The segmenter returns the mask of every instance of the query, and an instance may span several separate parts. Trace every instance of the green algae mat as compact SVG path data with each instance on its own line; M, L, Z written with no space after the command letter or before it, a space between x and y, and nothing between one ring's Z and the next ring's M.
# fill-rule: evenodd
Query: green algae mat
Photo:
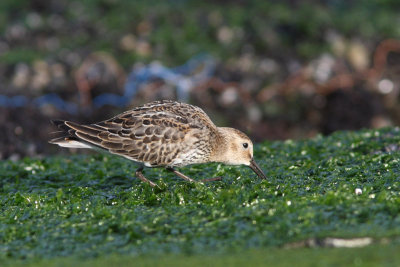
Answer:
M227 166L220 164L196 165L180 169L186 174L197 179L223 176L223 180L204 184L191 184L162 169L146 169L146 176L159 184L162 189L154 189L134 177L135 165L131 162L114 156L100 154L26 159L16 162L0 161L0 262L11 265L22 264L45 265L58 264L67 266L78 263L103 266L120 264L157 265L156 257L163 259L163 265L199 265L203 262L213 265L249 263L260 264L264 262L276 265L324 262L328 265L342 263L366 266L370 264L400 265L400 198L400 128L385 128L380 130L364 130L356 132L338 132L330 136L301 141L269 142L258 144L255 151L256 158L269 180L260 180L249 168ZM325 240L335 238L346 239L367 238L370 245L362 248L327 248L333 245Z

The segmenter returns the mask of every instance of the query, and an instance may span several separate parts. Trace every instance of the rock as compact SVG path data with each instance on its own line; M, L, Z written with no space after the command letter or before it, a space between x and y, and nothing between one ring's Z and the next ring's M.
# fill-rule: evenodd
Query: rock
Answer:
M21 24L15 24L10 26L6 29L5 37L6 36L7 41L21 41L25 39L27 34L27 32L26 27Z
M43 20L41 16L37 13L36 12L32 12L27 15L26 20L27 25L32 29L36 29L42 26L43 24Z
M136 37L132 34L127 34L122 37L120 41L120 46L122 50L129 51L134 51L136 48Z
M347 57L349 61L356 71L361 71L365 70L369 67L370 63L369 58L369 52L365 45L358 41L354 41L349 44L349 45L347 53Z
M238 89L233 87L229 87L225 89L220 96L220 102L223 107L231 106L232 105L237 101L239 96L237 90Z
M151 53L152 52L150 44L146 41L143 40L139 40L137 43L136 48L136 53L141 56L149 56Z
M322 84L326 83L331 77L333 73L333 69L335 65L335 59L332 55L328 54L324 54L317 59L312 61L310 65L311 65L311 75L316 82Z
M331 49L334 55L339 57L343 57L345 55L346 51L346 45L347 47L346 40L341 35L336 32L332 31L328 31L326 38L331 47Z
M48 86L50 82L50 76L49 67L48 63L42 60L37 60L33 62L33 67L34 73L31 84L32 89L36 90L40 90Z
M231 43L234 37L234 31L230 28L226 26L222 26L224 27L219 28L217 35L218 40L223 44L226 44L224 45Z
M12 79L12 85L17 88L22 88L27 87L27 86L31 79L31 72L29 66L25 63L18 63L16 66L13 78Z

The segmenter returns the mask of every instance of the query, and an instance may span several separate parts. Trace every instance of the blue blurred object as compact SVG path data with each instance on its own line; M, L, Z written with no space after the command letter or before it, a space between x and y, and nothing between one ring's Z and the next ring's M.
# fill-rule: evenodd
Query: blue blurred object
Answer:
M105 93L98 96L93 99L93 105L97 108L108 105L119 107L127 106L131 100L135 97L141 85L149 82L156 78L164 80L167 83L176 86L177 90L177 96L179 101L187 101L191 90L195 86L199 83L206 80L212 76L215 70L216 62L212 57L206 54L201 54L194 57L182 65L174 68L168 68L157 62L152 63L146 66L135 69L130 73L126 82L123 95L119 95L110 93ZM77 104L63 100L59 95L52 93L37 97L31 100L22 95L10 97L5 95L0 95L0 107L20 107L32 104L39 107L47 105L53 105L59 110L72 114L77 114L79 110L79 106Z
M78 105L74 103L72 103L65 101L59 96L57 94L51 93L53 94L48 94L38 97L33 100L33 103L39 107L50 104L53 105L59 109L71 114L77 114L78 112Z
M7 107L19 107L24 106L29 102L27 98L26 97L21 95L19 96L7 97L9 96L4 95L0 95L0 106Z
M150 81L153 79L158 78L163 80L167 83L174 85L177 89L177 96L179 101L187 101L188 99L190 90L197 84L207 79L213 75L215 68L215 60L210 56L205 54L201 54L194 57L184 64L178 67L170 68L165 67L157 62L149 64L148 66L142 67L132 71L129 75L125 85L124 95L122 96L114 94L102 94L93 99L93 102L96 107L100 107L104 105L125 106L129 103L129 100L135 97L141 85ZM195 71L202 66L201 71L195 73Z

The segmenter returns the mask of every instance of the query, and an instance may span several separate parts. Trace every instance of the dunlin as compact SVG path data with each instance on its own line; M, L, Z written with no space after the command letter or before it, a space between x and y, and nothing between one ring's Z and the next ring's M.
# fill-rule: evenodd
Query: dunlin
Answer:
M62 132L63 136L52 140L49 142L64 147L101 149L139 163L140 167L136 171L136 176L153 187L157 185L143 175L143 167L163 167L180 177L191 182L196 181L173 168L196 164L214 162L219 162L230 165L245 165L249 167L262 179L266 179L265 175L253 158L253 145L250 139L243 133L236 129L216 126L201 108L189 104L165 100L152 102L122 113L110 119L98 123L82 125L70 121L56 120L52 121ZM216 180L212 178L201 181Z

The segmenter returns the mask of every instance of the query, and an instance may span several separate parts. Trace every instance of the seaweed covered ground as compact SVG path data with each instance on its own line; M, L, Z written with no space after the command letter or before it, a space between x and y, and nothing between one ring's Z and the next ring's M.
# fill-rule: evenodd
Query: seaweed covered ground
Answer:
M350 264L385 262L388 266L399 264L400 232L400 128L385 128L380 130L363 130L355 132L339 132L327 137L318 136L312 139L300 141L266 142L256 145L255 156L269 180L259 180L250 169L219 164L196 165L180 169L184 173L197 179L223 175L223 180L205 184L190 184L161 169L148 169L145 174L163 189L154 189L134 178L135 165L131 162L114 156L101 154L49 157L42 159L25 158L19 161L0 161L0 261L11 265L31 263L38 264L62 263L66 264L92 262L87 266L126 262L156 264L154 254L165 259L166 266L192 262L199 265L203 261L222 265L238 263L248 258L248 263L270 262L274 266L290 261L294 263L324 261L333 264L346 260ZM364 238L370 246L354 249L330 249L326 238ZM355 260L356 251L362 256Z

